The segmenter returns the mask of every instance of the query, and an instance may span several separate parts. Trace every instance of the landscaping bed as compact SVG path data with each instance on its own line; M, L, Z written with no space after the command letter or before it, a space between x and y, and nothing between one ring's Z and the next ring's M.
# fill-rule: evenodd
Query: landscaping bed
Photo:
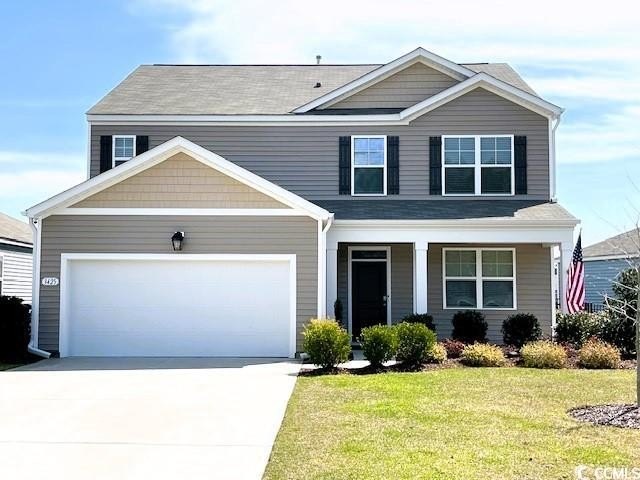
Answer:
M580 421L592 423L598 425L603 425L624 428L640 429L640 408L635 404L615 404L611 405L601 405L587 406L570 409L568 413L574 418Z

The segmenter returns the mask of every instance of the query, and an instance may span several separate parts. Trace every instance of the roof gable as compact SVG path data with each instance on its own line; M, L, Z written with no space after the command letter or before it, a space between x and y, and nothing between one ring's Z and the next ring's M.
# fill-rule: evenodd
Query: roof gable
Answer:
M31 227L24 222L9 216L3 213L0 213L0 243L5 240L29 244L33 244Z
M256 190L292 208L303 212L316 219L326 219L330 217L330 213L314 204L286 190L202 147L182 137L178 136L138 156L119 166L88 180L26 210L25 214L30 217L42 218L52 214L59 210L70 206L152 167L179 153L185 153L194 159Z

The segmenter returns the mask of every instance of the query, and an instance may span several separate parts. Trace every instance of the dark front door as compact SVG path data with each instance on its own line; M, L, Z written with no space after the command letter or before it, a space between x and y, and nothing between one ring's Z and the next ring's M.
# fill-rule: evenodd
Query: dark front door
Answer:
M362 328L374 325L387 323L387 267L386 262L363 262L353 261L352 266L352 334L355 340L360 336Z

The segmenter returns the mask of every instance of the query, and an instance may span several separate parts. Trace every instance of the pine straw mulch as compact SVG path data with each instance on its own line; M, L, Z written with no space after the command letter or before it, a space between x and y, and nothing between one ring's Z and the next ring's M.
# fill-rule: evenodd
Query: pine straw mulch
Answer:
M607 404L605 405L582 406L571 409L567 412L570 416L579 421L591 423L597 425L611 426L621 428L640 429L640 407L635 404Z

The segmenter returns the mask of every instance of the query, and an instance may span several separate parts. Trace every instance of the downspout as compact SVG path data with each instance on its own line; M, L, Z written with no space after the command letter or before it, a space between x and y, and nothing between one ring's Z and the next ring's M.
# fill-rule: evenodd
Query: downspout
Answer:
M552 176L551 195L551 200L555 202L557 199L557 180L556 182L557 175L556 152L556 131L561 121L561 113L555 119L555 121L552 127L551 143L552 143L551 149L552 155L552 172L550 172Z
M327 266L326 261L326 236L328 231L333 223L334 215L332 212L328 218L327 217L326 223L321 230L319 249L321 253L321 266L320 270L321 286L321 308L322 316L325 317L329 314L326 310L327 296L327 287L326 282L327 278L326 273Z
M31 321L31 338L27 348L29 353L45 358L49 358L51 353L38 348L39 311L40 264L41 236L41 226L36 218L29 217L29 224L32 230L33 238L33 259L32 282L32 298Z

